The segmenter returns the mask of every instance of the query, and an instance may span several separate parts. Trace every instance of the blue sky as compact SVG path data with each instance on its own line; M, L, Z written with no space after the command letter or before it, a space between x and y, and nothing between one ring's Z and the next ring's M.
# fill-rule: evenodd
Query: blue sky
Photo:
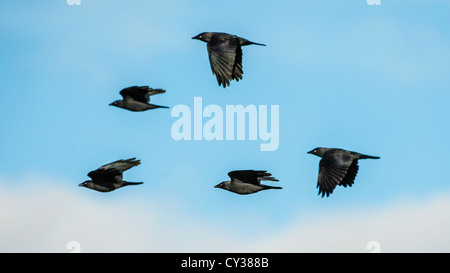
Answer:
M449 1L381 1L381 6L370 6L364 1L227 1L226 5L217 1L105 1L81 0L80 6L70 6L64 1L7 1L0 2L0 77L2 97L0 111L3 125L0 131L0 187L4 215L12 215L11 204L20 205L23 216L4 221L4 229L13 232L30 224L19 219L42 213L41 230L54 229L58 236L51 240L44 236L28 244L9 239L1 246L0 251L67 251L64 247L69 240L79 240L85 251L255 251L365 251L366 238L379 241L385 251L449 251L450 236L444 230L439 239L428 238L426 244L418 239L435 230L427 225L399 242L395 231L365 234L361 230L374 223L404 230L405 223L427 222L419 215L429 216L438 211L449 211L450 185L446 170L450 151L449 94L450 48ZM280 148L271 152L259 151L260 141L174 141L170 133L176 118L171 117L172 108L181 103L193 109L194 97L202 97L203 105L245 105L280 105ZM231 33L268 46L248 46L243 48L244 79L225 89L218 86L210 68L205 43L190 38L204 31L218 31ZM316 188L319 158L305 153L318 146L342 148L382 157L378 160L360 160L360 170L353 187L336 189L330 198L319 198ZM129 181L145 181L144 185L104 194L77 187L89 171L109 162L136 156L143 163L124 174ZM212 187L227 178L227 172L237 169L266 169L279 179L283 190L264 191L250 196L240 196ZM171 108L135 113L107 105L120 97L119 90L133 84L167 89L167 93L153 97L151 102ZM146 244L137 246L131 238L110 249L100 247L118 238L111 234L95 236L81 233L71 221L97 226L116 221L138 228L137 238L147 238ZM356 245L342 246L337 237L333 245L313 232L315 224L331 237L340 218L359 223L348 227ZM429 221L450 228L450 216L437 215ZM153 227L165 243L156 244L149 234ZM114 217L122 221L92 215L111 215L120 210ZM386 219L403 219L398 214L411 216L398 223ZM283 240L298 241L297 245L282 244ZM417 243L407 249L405 241ZM49 213L38 210L42 205ZM229 244L227 237L236 241Z

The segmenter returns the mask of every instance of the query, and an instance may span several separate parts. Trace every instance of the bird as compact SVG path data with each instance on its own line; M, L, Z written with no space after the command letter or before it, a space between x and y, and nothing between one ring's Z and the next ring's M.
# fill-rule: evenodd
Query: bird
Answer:
M121 90L120 93L123 98L122 100L117 100L109 104L110 106L114 106L136 112L146 111L146 110L158 108L168 108L170 107L151 104L149 103L150 99L150 96L167 92L163 89L154 89L147 86L131 86Z
M261 181L267 180L270 181L280 181L274 178L271 174L264 170L235 170L228 173L228 175L231 179L231 181L225 181L218 184L213 188L221 188L228 191L239 194L243 195L248 194L252 194L258 192L262 190L275 189L282 189L282 187L278 187L261 184Z
M230 85L230 81L234 79L238 82L242 77L243 72L242 59L242 46L255 44L253 45L267 46L264 44L252 42L246 39L230 34L219 32L204 32L192 38L194 39L200 40L207 43L208 56L213 74L216 75L219 86L223 86L224 88Z
M347 187L347 186L351 187L354 183L358 170L358 159L381 159L377 156L370 156L355 152L337 148L328 148L318 147L308 152L309 153L321 157L319 164L319 170L317 188L319 188L318 195L322 194L322 199L326 194L327 198L333 191L337 185Z
M132 158L125 160L118 160L104 165L95 170L88 173L88 176L93 180L88 180L78 185L84 187L95 190L101 192L110 192L122 187L130 185L139 185L144 183L142 182L128 182L123 180L123 172L133 167L140 165L140 160L136 160L136 158Z

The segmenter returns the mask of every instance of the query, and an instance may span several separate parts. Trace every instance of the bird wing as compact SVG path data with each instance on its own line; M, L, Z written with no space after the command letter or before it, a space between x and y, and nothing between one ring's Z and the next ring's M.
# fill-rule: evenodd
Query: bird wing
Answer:
M350 186L350 188L353 184L357 174L359 168L358 166L358 162L357 160L353 160L351 164L347 170L347 172L344 178L340 184L341 185L345 187Z
M131 87L125 88L120 91L120 93L124 99L124 100L131 99L135 100L140 102L147 103L150 101L150 96L157 94L165 93L165 90L161 89L156 89L150 88L147 86L133 86Z
M239 45L236 51L236 57L233 70L232 79L236 79L236 81L238 81L243 78L242 77L243 72L242 65L242 49Z
M104 171L108 171L112 170L121 172L121 173L131 168L139 165L140 164L140 160L136 160L136 158L129 158L131 159L123 160L118 160L104 165L98 168L97 170Z
M121 182L123 178L122 173L127 170L131 168L140 164L140 160L136 160L136 158L132 158L125 160L118 160L104 165L100 167L96 170L89 172L88 175L95 183L112 183Z
M120 171L113 169L98 169L88 173L88 176L92 179L94 183L101 184L115 183L121 181L122 179L122 174Z
M266 172L268 171L261 170L257 171L253 170L238 170L236 171L232 171L228 173L229 177L231 178L231 182L236 181L236 179L245 183L253 184L256 185L260 185L260 182L264 180L277 181L279 181L270 175L273 175L269 173Z
M343 185L347 186L352 184L357 172L357 160L354 160L352 156L348 154L342 153L325 153L320 161L319 166L319 171L318 182L317 186L319 189L319 194L329 196L337 185ZM348 174L350 169L350 173L346 179L347 172Z
M237 76L241 77L238 71L242 71L242 65L236 65L236 60L242 60L242 51L240 47L238 38L234 37L229 39L222 40L218 42L212 43L211 42L207 44L208 53L211 67L213 74L216 75L219 85L228 86L230 81Z
M167 92L163 89L158 89L148 88L147 93L148 96L152 96L157 94L161 94Z

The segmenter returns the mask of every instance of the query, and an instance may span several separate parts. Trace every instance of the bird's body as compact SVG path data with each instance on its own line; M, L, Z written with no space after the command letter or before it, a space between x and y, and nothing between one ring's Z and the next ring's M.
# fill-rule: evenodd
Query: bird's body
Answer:
M85 187L101 192L110 192L119 188L130 185L139 185L144 183L142 182L126 182L128 181L114 182L113 183L106 181L100 181L96 180L98 181L93 181L87 182Z
M256 43L235 35L219 32L204 32L192 38L206 42L210 64L213 74L216 75L219 86L222 85L224 88L230 85L230 81L233 80L239 81L242 77L243 72L242 65L242 46L251 45L251 44L265 46L264 44Z
M166 108L164 107L163 107L151 104L143 103L138 101L132 100L119 100L114 106L136 112L139 112L157 108Z
M157 108L169 108L166 106L162 106L148 103L150 102L150 96L157 94L165 93L165 90L161 89L154 89L147 86L130 86L132 87L125 88L120 91L120 93L123 98L122 100L117 100L109 105L137 112L139 112Z
M95 170L88 173L88 176L93 180L88 180L78 185L80 186L92 189L101 192L109 192L125 186L132 185L136 185L143 184L143 182L129 182L123 180L123 172L131 168L140 164L140 160L135 160L135 157L127 160L118 160L107 164L102 166Z
M232 181L226 181L222 182L215 186L215 188L221 188L235 193L244 195L258 192L262 190L273 189L283 189L280 187L278 187L261 184L261 181L267 180L272 181L279 181L270 175L271 174L264 171L244 170L230 171L228 174Z
M313 154L322 158L319 163L319 171L317 187L319 188L319 195L322 194L322 197L327 196L327 197L333 192L334 188L338 185L346 187L348 186L352 186L356 177L359 168L358 163L358 159L378 159L381 157L366 155L342 149L332 148L316 148L307 153Z

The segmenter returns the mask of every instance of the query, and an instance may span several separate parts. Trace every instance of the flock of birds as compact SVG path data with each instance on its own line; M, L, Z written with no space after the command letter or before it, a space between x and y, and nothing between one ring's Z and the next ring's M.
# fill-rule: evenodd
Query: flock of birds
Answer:
M206 42L211 69L217 79L219 86L228 87L232 80L239 81L242 77L242 46L253 45L266 46L231 34L216 32L204 32L192 38ZM307 152L321 158L319 165L319 170L317 186L319 190L318 195L329 196L337 186L352 186L356 177L359 168L358 159L379 159L380 157L366 155L359 153L336 148L325 148L319 147ZM140 160L132 159L118 160L100 167L88 173L90 179L78 185L101 192L109 192L125 186L142 184L144 182L128 182L123 179L123 172L140 164ZM227 173L231 180L222 182L216 185L215 188L220 188L238 194L252 194L263 190L274 189L282 189L282 187L264 185L261 181L268 181L279 182L271 174L264 170L235 170ZM165 93L164 89L154 89L147 86L132 86L119 91L123 99L114 102L109 105L137 112L160 108L168 108L170 107L150 104L150 96Z

